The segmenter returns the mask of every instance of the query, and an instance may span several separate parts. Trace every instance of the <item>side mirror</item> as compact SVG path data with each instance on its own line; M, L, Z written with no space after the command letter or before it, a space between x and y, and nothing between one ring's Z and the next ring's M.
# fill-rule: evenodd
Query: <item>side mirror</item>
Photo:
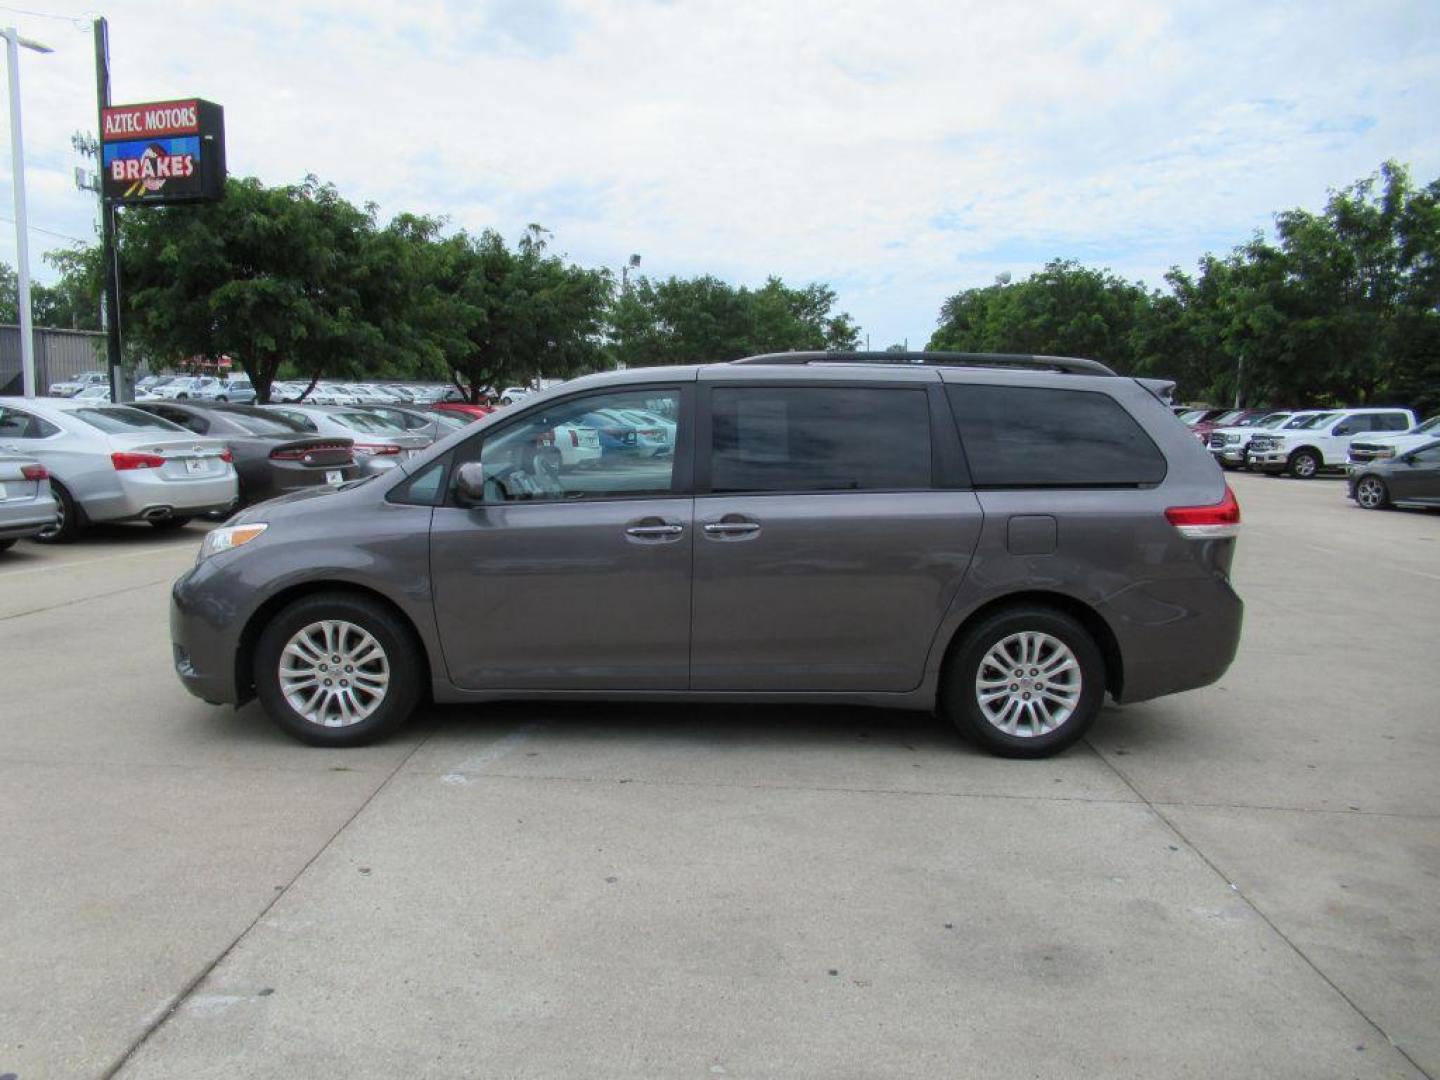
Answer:
M457 500L468 505L477 505L483 503L485 482L482 463L478 461L470 461L460 465L456 472L454 484Z

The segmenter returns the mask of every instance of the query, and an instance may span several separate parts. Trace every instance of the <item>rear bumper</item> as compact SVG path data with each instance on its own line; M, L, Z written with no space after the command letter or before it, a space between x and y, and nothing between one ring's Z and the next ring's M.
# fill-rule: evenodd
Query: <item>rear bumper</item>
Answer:
M56 522L58 515L58 506L53 497L47 493L45 497L11 503L10 505L0 504L0 541L32 536Z
M1125 624L1117 624L1114 611L1100 610L1117 634L1123 659L1123 684L1117 700L1128 704L1210 685L1224 676L1237 654L1242 631L1244 604L1225 578L1219 577L1151 583L1145 590L1149 614L1142 618L1132 599Z
M151 470L134 470L118 476L118 488L99 496L81 498L81 505L87 518L92 522L121 521L171 516L196 516L233 507L238 499L238 482L232 468L222 476L182 480L164 479Z

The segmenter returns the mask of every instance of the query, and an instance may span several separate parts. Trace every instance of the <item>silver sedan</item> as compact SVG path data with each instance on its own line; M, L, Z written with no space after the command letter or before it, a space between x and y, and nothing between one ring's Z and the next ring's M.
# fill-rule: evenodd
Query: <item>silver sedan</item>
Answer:
M182 527L191 517L232 507L238 498L237 476L224 441L203 438L156 416L126 406L61 399L0 398L0 451L29 455L47 468L59 507L59 521L39 535L41 540L70 541L86 523L144 520L161 529Z
M49 484L48 473L44 466L32 458L7 452L0 452L0 552L10 547L19 539L37 535L55 524L58 514L58 506Z

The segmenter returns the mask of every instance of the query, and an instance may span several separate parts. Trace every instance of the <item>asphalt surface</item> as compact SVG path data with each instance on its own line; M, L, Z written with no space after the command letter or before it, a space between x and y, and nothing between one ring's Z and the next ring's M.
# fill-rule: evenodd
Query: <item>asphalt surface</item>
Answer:
M64 550L19 544L0 563L0 1073L19 1077L649 1077L1440 1076L1440 708L1436 695L1440 514L1361 512L1338 482L1234 478L1246 518L1235 574L1249 611L1240 660L1217 687L1105 713L1087 742L1057 760L1013 763L980 755L926 716L855 709L544 705L433 709L397 740L360 751L320 751L289 742L252 706L235 713L190 699L170 673L166 587L194 556L199 530L161 537L144 526L108 529Z

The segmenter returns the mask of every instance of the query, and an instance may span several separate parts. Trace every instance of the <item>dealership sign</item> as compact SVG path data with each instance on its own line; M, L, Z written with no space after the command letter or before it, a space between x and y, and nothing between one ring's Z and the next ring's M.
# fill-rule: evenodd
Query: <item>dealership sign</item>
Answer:
M214 200L222 197L226 177L223 108L199 99L182 100L107 107L101 111L101 132L104 198L115 204L158 204Z

